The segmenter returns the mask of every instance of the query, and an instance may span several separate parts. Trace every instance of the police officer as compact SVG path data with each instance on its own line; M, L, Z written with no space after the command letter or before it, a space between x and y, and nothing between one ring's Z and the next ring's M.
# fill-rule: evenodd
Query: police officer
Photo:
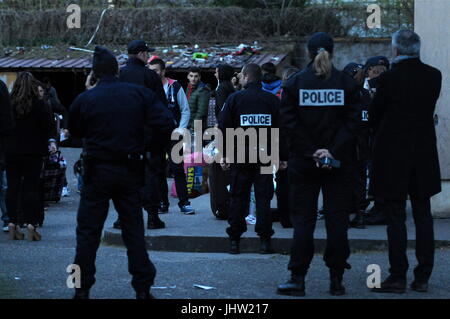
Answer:
M352 205L350 213L355 213L354 219L350 222L350 226L356 228L361 229L365 229L365 212L370 203L367 198L367 175L368 163L370 156L370 135L368 114L368 110L371 100L370 92L363 87L364 83L365 75L364 65L359 64L352 62L347 65L342 71L355 80L358 86L358 94L357 92L358 101L357 105L359 108L359 122L360 124L359 133L356 137L356 146L353 153L353 160L351 165L352 169L349 178L349 184L352 194Z
M162 150L168 147L170 142L170 134L166 136L160 135L159 141L154 141L152 148L148 154L148 164L146 170L146 178L145 185L142 190L143 206L148 214L147 229L158 229L165 228L165 223L159 218L158 213L160 208L161 196L159 191L160 183L160 176L165 174L164 168L161 164ZM166 95L160 78L156 72L146 67L146 64L149 58L148 52L154 51L154 49L148 47L144 41L140 40L135 40L128 44L128 50L129 58L125 67L121 68L120 73L120 81L125 82L132 83L143 86L152 90L163 103L168 106ZM114 223L114 228L121 228L119 220Z
M370 92L371 98L373 98L376 92L379 85L379 76L385 72L390 69L390 63L388 59L384 56L376 56L368 59L365 65L366 79L364 87ZM374 204L365 217L365 221L366 225L385 225L388 223L383 210L384 202L383 198L373 198L372 193L372 179L371 166L369 162L369 174L370 178L369 193L369 198L374 199ZM373 135L373 132L370 133Z
M231 168L231 201L229 213L229 226L226 231L230 238L230 254L240 254L240 236L247 230L246 219L248 211L251 186L254 185L256 202L257 221L255 229L261 240L260 253L265 254L273 253L271 245L271 238L274 233L272 226L272 220L270 204L274 192L272 171L268 174L262 174L260 167L264 164L258 156L256 163L252 164L249 160L249 153L253 150L258 150L258 146L247 142L243 148L246 153L246 163L234 163L230 165L231 159L228 154L235 154L237 147L233 150L223 149L228 158L222 159L222 167L226 169ZM255 129L259 141L260 135L260 128L268 129L268 141L271 141L271 128L279 128L279 99L273 94L263 91L261 83L262 75L260 67L255 64L247 64L242 71L242 79L245 90L231 94L219 115L219 127L225 137L227 129Z
M284 88L281 107L281 117L284 128L288 131L289 147L289 174L291 203L295 203L291 210L291 219L294 226L294 239L288 268L292 273L292 277L287 283L278 286L278 293L284 295L296 295L303 296L305 292L305 278L314 254L314 239L313 234L315 229L318 199L321 189L323 194L327 238L327 245L323 259L330 270L330 294L335 295L342 295L346 293L342 281L345 269L351 267L346 263L350 253L347 235L348 225L348 213L349 191L345 186L349 159L348 154L354 145L354 133L357 129L359 117L358 109L354 106L357 89L355 81L333 67L331 59L334 47L334 40L327 33L316 33L308 41L308 50L312 61L305 70L295 75L289 80Z
M106 48L96 47L93 60L93 73L99 81L95 87L77 97L70 109L69 127L73 136L85 139L83 163L84 185L82 190L77 219L77 244L74 264L79 265L81 272L81 288L76 290L75 299L89 299L89 289L95 284L95 260L101 237L102 229L108 213L109 200L112 200L122 222L122 237L128 250L129 264L129 271L133 277L132 284L138 299L151 299L150 288L153 284L156 271L148 256L145 244L140 192L144 178L144 160L145 146L152 143L151 133L155 129L169 133L173 128L172 116L165 106L161 103L154 93L143 87L118 81L118 64L114 56Z
M149 52L153 52L155 50L149 47L143 40L134 40L128 44L128 56L129 58L125 66L120 69L120 81L132 83L146 87L152 90L162 102L166 105L168 104L166 96L160 78L156 72L147 68L146 65L149 58Z

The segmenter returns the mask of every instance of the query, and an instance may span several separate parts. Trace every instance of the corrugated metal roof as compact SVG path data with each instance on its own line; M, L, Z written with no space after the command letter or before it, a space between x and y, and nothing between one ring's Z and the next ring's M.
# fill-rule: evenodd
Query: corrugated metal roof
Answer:
M190 57L185 57L177 55L158 55L167 62L167 68L172 70L187 69L194 66L204 69L213 69L217 65L221 63L226 63L237 69L242 67L247 63L254 63L261 65L268 62L273 62L276 66L286 58L287 54L276 54L268 53L266 54L235 56L230 55L226 56L216 55L211 55L207 60L194 60ZM0 59L0 71L13 70L43 70L48 69L52 70L59 69L90 69L92 66L92 58L87 58L69 59L57 60L37 58L38 59L22 59L7 57ZM126 58L122 55L117 57L120 65L124 65Z

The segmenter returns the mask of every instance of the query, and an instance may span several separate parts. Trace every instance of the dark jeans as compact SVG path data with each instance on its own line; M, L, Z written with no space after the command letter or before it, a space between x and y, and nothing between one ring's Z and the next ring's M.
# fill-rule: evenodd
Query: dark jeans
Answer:
M0 209L2 214L1 215L1 220L5 223L9 223L9 218L7 213L6 204L7 181L6 178L6 172L2 167L0 170Z
M347 233L349 220L348 215L350 194L346 185L348 170L345 166L341 168L328 171L316 168L312 159L306 158L289 160L289 169L290 202L295 203L291 210L291 218L294 228L294 236L288 269L298 275L306 275L314 254L314 234L317 218L318 201L320 190L322 190L323 196L325 222L327 235L327 241L324 258L327 267L335 271L343 273L346 267L350 251Z
M231 166L231 202L228 221L230 226L226 230L231 240L239 240L242 234L247 231L247 226L245 218L248 215L249 201L252 183L254 186L256 205L257 221L255 227L256 233L262 238L271 238L274 233L272 226L272 215L270 207L270 203L274 193L273 182L273 174L266 175L260 174L260 166L249 164L236 164Z
M389 250L390 272L392 276L402 279L406 279L406 274L409 267L407 255L407 244L406 213L405 209L406 201L402 200L396 201L390 200L386 200L383 206L383 210L388 221L387 231L389 246ZM427 282L431 275L434 263L434 255L435 247L434 238L433 219L431 214L430 199L419 200L415 199L411 199L412 208L416 231L416 257L418 261L418 266L414 269L415 278L419 281Z
M109 202L111 199L122 223L122 237L127 249L129 265L129 271L132 276L132 287L139 292L148 291L153 284L156 273L156 269L149 259L144 238L145 233L141 203L140 190L143 184L143 168L139 168L136 164L115 163L107 162L91 162L89 166L88 177L84 179L84 186L82 190L77 219L77 242L76 255L74 263L80 266L81 272L81 288L89 289L95 284L95 266L96 254L100 243L103 227L108 214Z
M40 189L40 177L43 166L43 161L42 157L28 157L24 158L9 158L6 162L6 167L8 186L6 198L6 202L8 214L11 223L17 224L20 223L30 224L35 226L39 223L40 215L40 199L39 195ZM19 211L21 215L19 218Z

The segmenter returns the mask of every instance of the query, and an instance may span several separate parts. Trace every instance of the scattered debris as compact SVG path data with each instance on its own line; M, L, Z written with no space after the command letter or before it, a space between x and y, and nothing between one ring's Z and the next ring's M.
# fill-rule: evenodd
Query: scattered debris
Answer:
M150 289L175 289L178 287L175 285L173 286L155 286Z
M217 289L217 288L209 286L200 285L196 284L194 284L193 287L205 290L210 290Z

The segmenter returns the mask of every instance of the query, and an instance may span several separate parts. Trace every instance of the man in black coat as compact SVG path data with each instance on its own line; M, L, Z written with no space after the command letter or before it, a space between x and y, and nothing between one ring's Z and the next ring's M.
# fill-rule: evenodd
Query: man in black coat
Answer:
M145 186L142 190L143 202L144 209L148 212L148 229L159 229L165 227L165 223L159 219L158 212L160 208L161 196L159 189L161 183L158 176L164 175L161 159L165 160L165 153L161 151L167 148L170 144L171 131L168 135L160 135L158 140L154 140L151 146L150 152L148 154L149 160L146 171L146 181ZM146 67L146 64L149 58L148 52L154 51L154 49L148 47L144 41L140 40L135 40L128 44L128 51L129 59L126 66L120 69L120 81L140 85L152 90L164 105L168 106L167 98L160 78L156 72ZM121 225L118 219L114 224L114 228L120 229Z
M81 287L77 287L75 299L89 299L89 289L95 284L95 263L96 253L100 243L103 226L108 214L109 201L112 200L122 223L122 237L128 250L129 270L133 277L132 284L138 299L151 299L150 288L153 284L156 273L156 269L149 259L145 243L140 191L144 183L144 153L155 137L153 133L155 128L162 132L170 132L174 129L173 116L152 91L141 86L119 82L117 78L118 66L116 59L107 49L96 47L94 55L93 66L94 76L100 80L95 87L77 97L70 109L69 128L72 135L84 139L83 173L83 186L77 218L77 244L75 262L81 269Z
M375 292L404 293L406 288L406 276L408 268L408 261L406 253L407 245L406 215L405 208L407 196L410 195L416 229L416 253L418 264L414 271L415 279L410 288L414 290L426 293L434 262L434 243L433 222L430 205L430 198L441 191L441 181L434 120L435 107L440 94L442 77L440 71L421 62L420 57L420 37L412 31L400 30L393 35L392 45L395 57L392 69L382 74L379 79L377 92L369 109L370 124L375 133L373 155L373 196L385 199L384 211L388 220L387 232L389 245L390 275Z
M4 147L5 143L4 138L11 134L14 124L13 116L9 93L7 88L5 84L0 79L0 209L2 214L1 219L3 222L3 230L7 232L9 219L7 214L5 201L6 191L5 159L4 156Z

